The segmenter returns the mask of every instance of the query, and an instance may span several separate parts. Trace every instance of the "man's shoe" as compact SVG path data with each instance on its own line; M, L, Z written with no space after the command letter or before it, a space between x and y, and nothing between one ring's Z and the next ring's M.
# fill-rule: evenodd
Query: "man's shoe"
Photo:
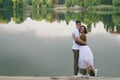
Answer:
M82 76L83 75L79 73L76 75L74 75L74 78L78 78Z
M72 76L75 78L77 78L77 75Z
M82 77L82 74L78 73L77 77Z

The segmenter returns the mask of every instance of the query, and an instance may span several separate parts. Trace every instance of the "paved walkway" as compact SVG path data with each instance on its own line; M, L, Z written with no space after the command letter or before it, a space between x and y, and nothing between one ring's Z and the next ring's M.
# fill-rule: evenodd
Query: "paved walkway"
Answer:
M120 80L120 78L116 78L106 77L93 77L87 78L83 77L79 78L75 78L70 76L66 77L68 76L64 76L54 77L56 76L50 77L39 77L25 76L12 76L14 77L10 76L0 76L0 80Z

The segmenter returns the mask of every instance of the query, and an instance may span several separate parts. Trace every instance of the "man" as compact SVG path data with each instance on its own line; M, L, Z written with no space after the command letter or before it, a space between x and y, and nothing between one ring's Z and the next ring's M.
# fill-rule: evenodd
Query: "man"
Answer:
M80 34L79 30L81 26L81 22L79 20L77 21L76 22L76 27L72 34L73 39L73 43L72 50L74 54L74 77L80 77L80 74L77 72L79 72L78 63L79 53L79 49L80 45L76 43L77 40L78 43L85 44L87 43L85 42L80 39Z

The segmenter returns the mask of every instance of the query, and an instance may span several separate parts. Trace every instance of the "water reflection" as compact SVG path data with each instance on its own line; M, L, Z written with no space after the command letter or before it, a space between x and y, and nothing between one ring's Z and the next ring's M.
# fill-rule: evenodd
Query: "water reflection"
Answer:
M81 19L82 23L82 24L86 25L88 30L89 30L88 37L88 44L91 48L93 52L95 59L95 65L98 69L99 70L98 75L99 76L119 77L120 73L120 68L119 70L120 65L119 60L120 53L119 55L120 49L120 38L119 31L120 33L119 22L119 14L99 14L84 12L77 13L69 12L63 13L65 12L60 12L40 11L21 11L20 13L15 11L9 11L10 15L5 15L6 11L2 11L4 12L0 12L0 75L6 75L35 76L42 76L61 75L65 76L69 75L69 76L73 75L73 55L71 50L72 42L71 34L73 30L75 27L75 20L80 19Z
M13 20L12 18L11 21L7 24L0 24L0 28L1 30L6 32L8 33L17 34L26 32L30 32L32 34L30 35L38 36L49 37L64 36L72 36L70 35L75 27L75 23L74 21L70 21L70 23L66 25L66 21L61 21L60 23L56 21L55 21L51 23L47 23L45 22L47 21L43 20L39 22L40 21L36 21L32 20L29 16L24 22L20 24L16 24ZM107 33L109 30L109 33L114 34L118 34L117 28L116 25L113 29L113 30L112 32L111 27L107 32L105 26L102 21L100 21L94 25L94 23L91 24L90 29L90 33L95 33L93 34L100 33ZM86 27L89 29L89 26ZM82 24L86 25L83 23L82 23Z
M19 10L21 11L13 10L14 11L1 10L0 13L0 23L3 24L1 23L6 23L6 24L10 22L11 21L11 17L15 23L19 24L24 22L27 18L28 17L29 17L33 20L40 21L45 20L47 22L51 23L56 22L56 21L60 23L61 21L65 21L67 25L68 24L69 24L71 20L81 20L82 22L82 23L86 24L89 32L91 31L91 26L92 24L96 25L96 23L99 23L97 22L102 21L107 32L114 32L114 27L116 27L116 32L119 33L120 33L120 26L119 28L120 24L119 22L120 18L120 14L118 13L104 14L106 13L102 14L85 12L80 12L76 13L72 12L63 12L47 11L49 10L43 11L27 11Z
M46 23L46 21L44 20L40 21L42 22L35 21L30 18L27 18L26 21L22 22L24 23L18 24L17 24L12 20L7 24L1 24L0 27L1 30L8 33L17 34L27 32L31 33L33 35L38 36L49 37L53 37L60 36L58 37L63 36L70 36L70 35L72 31L75 27L76 26L72 27L72 26L76 24L75 23L71 21L72 22L68 25L66 25L65 21L61 21L61 23L59 23L56 21L52 23Z

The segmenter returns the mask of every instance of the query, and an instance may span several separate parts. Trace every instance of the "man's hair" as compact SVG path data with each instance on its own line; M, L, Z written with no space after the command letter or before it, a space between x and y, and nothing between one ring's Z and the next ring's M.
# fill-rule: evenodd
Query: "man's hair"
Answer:
M81 23L78 19L76 22L76 24Z

